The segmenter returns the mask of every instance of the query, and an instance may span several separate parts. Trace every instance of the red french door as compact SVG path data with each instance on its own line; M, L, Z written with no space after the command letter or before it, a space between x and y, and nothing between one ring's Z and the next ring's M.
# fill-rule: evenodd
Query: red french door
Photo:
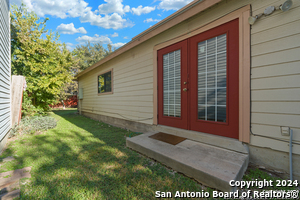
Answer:
M234 20L215 28L193 37L189 39L189 47L190 57L189 64L191 75L189 87L190 89L190 122L190 129L197 131L219 135L234 138L238 138L239 110L238 92L239 90L239 72L238 68L239 64L239 45L238 24L238 20Z
M238 138L239 110L239 73L238 69L239 59L239 44L238 19L232 21L165 48L158 51L158 123L164 125L218 135L234 138Z
M177 43L158 51L158 116L158 123L164 125L185 129L188 129L188 124L187 119L188 115L188 111L186 106L188 102L188 92L181 92L186 89L187 79L187 40Z

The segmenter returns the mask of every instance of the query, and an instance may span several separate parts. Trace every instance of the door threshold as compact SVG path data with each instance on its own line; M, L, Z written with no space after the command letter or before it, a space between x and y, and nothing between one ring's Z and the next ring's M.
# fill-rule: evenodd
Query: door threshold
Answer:
M249 151L248 146L237 139L230 138L211 134L194 131L183 129L176 128L162 125L158 125L154 127L154 131L167 133L170 134L178 136L187 138L191 140L199 142L217 147L230 150L241 153L248 154L249 154Z

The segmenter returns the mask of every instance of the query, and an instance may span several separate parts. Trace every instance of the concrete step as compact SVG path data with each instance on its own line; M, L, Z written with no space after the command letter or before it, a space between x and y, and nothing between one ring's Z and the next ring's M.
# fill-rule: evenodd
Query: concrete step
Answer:
M237 190L236 188L229 186L229 180L241 180L242 177L248 166L249 158L249 154L245 153L241 153L234 151L194 141L188 139L176 145L173 145L163 142L148 137L156 133L146 133L132 138L127 138L126 143L127 147L139 152L170 167L175 170L195 179L205 185L219 190L228 192Z

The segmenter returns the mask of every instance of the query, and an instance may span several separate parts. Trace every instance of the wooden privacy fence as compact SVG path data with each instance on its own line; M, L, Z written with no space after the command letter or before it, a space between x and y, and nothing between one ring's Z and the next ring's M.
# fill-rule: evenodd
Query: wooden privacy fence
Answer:
M77 106L78 101L77 96L78 95L74 95L69 97L65 100L64 100L61 102L55 105L50 105L51 108L61 108L65 107L70 108L76 108Z

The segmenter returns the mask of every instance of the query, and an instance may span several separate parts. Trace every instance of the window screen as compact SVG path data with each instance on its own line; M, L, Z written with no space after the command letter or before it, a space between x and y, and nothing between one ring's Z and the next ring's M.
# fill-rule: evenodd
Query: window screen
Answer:
M177 51L171 52L167 54L163 55L163 112L165 116L181 117L181 52L182 51L178 50Z
M112 88L111 85L112 84L111 81L111 71L110 71L106 73L98 76L98 93L112 92L110 91L112 91L111 88Z
M208 40L198 43L198 119L212 121L226 122L226 70L227 66L226 37L226 33Z

